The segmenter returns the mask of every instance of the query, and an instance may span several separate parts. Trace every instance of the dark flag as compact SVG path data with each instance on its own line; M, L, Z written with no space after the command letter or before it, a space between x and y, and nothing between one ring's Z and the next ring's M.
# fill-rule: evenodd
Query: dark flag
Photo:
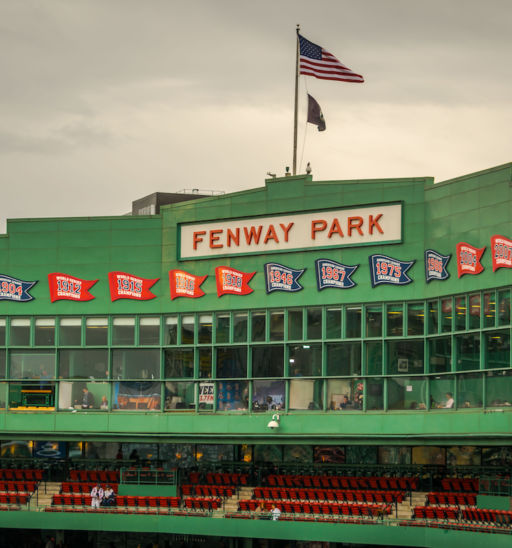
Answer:
M326 129L326 125L324 117L319 104L312 96L308 94L308 113L307 122L312 124L317 125L318 131L323 131Z

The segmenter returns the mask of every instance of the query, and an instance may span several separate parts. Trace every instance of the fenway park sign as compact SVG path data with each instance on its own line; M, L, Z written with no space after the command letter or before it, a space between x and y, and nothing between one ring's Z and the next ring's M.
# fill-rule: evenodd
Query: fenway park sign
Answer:
M179 225L179 259L191 259L246 254L262 254L272 252L283 252L310 249L391 243L398 243L402 241L402 205L398 203L377 205L348 209L308 212L297 214L236 219L227 219L219 221Z

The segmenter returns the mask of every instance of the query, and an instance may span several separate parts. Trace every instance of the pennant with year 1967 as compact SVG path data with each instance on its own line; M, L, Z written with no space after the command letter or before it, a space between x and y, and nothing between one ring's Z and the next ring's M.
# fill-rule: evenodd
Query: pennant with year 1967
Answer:
M407 272L415 262L415 260L409 261L401 261L397 259L382 255L375 254L369 257L370 270L372 287L382 284L403 285L409 284L413 281L407 274Z
M302 290L303 286L297 281L306 269L293 269L277 263L265 263L266 292L269 293L275 291L296 292Z
M352 275L360 265L355 265L351 266L342 264L328 259L317 259L315 262L316 267L317 287L319 291L327 288L348 289L356 286L357 285L351 278Z

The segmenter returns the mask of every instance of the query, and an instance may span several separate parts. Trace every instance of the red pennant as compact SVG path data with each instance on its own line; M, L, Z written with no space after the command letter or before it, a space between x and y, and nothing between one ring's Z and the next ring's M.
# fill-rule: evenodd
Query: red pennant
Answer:
M491 240L492 258L493 272L498 269L503 267L506 268L512 268L512 240L499 235L492 235Z
M88 292L99 280L85 280L61 273L48 273L48 279L51 302L59 300L86 301L93 300L95 297Z
M208 275L201 276L197 276L181 270L171 270L169 273L170 291L171 299L172 300L178 297L182 297L197 298L202 296L206 293L200 289L200 285L204 282Z
M245 295L252 293L253 289L248 284L256 272L249 273L245 273L226 266L221 266L216 268L216 275L217 293L219 297L225 294Z
M121 272L112 272L108 273L109 279L111 298L112 302L119 299L150 300L156 297L149 289L160 279L148 279L137 277L127 273Z
M477 248L461 241L456 247L458 276L459 278L466 274L480 274L484 269L480 262L480 260L485 250L485 246L482 248Z

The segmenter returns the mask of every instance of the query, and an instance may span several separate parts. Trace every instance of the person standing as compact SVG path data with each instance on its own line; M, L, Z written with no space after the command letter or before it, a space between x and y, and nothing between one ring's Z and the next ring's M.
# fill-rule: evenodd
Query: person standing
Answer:
M83 389L82 408L84 409L93 408L94 406L94 396L89 391L87 387L84 387Z
M90 494L91 496L91 507L94 508L99 508L102 500L104 496L104 492L100 484L96 484L92 489Z

